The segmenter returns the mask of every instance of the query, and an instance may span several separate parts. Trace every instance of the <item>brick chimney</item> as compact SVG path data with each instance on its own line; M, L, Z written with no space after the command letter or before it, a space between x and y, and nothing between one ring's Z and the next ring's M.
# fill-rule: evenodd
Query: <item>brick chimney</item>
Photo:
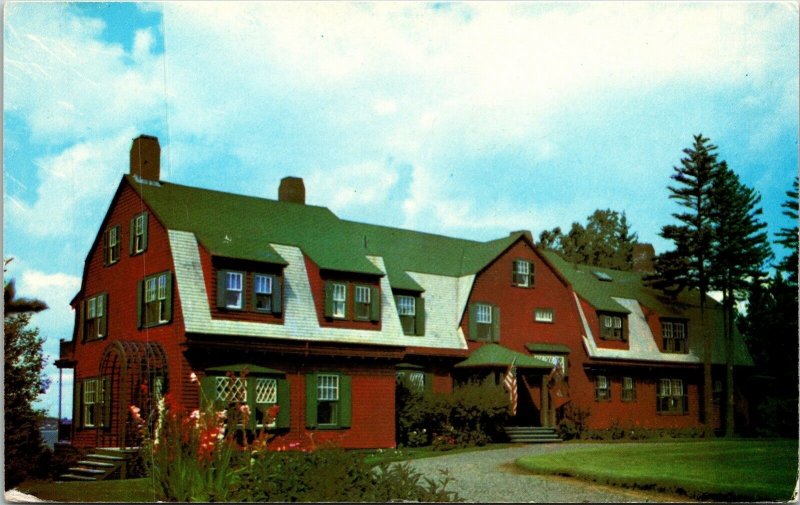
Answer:
M130 153L130 174L134 175L146 180L157 181L160 179L160 158L161 150L157 136L141 135L134 139L132 145Z
M302 178L289 176L282 179L279 187L278 196L279 201L305 204L305 190L304 183Z
M632 258L633 264L633 270L637 272L654 272L654 267L653 260L655 256L655 253L653 245L648 243L643 243L639 244L635 244L633 248Z

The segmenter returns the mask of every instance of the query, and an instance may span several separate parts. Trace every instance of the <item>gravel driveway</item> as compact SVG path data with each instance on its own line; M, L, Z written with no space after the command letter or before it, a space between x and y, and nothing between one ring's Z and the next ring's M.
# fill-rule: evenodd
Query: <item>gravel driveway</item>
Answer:
M516 467L513 461L524 456L587 449L589 445L556 444L534 444L502 449L468 452L410 461L411 466L425 475L440 477L439 470L447 469L453 480L447 488L456 492L468 502L494 503L499 502L660 502L691 501L684 497L598 485L583 481L561 477L532 475ZM601 444L590 444L595 447Z

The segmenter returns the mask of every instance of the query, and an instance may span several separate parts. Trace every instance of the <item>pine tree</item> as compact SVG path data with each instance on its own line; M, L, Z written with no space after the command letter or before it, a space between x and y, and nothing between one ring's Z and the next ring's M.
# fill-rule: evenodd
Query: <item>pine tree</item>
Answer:
M761 196L740 182L739 177L722 161L711 191L712 259L710 267L711 287L722 292L726 372L726 394L725 437L733 437L734 423L734 384L733 369L734 353L733 330L736 302L743 297L744 291L751 283L763 281L765 262L772 256L766 231L766 224L758 220L763 210L758 206Z
M799 245L798 230L798 178L795 177L792 190L786 192L788 199L781 205L786 210L782 213L794 221L794 226L790 228L782 228L776 235L778 239L777 243L783 246L789 250L789 254L777 267L788 273L788 281L796 286L798 283L798 249Z
M712 389L711 361L712 345L711 337L707 334L706 317L706 298L711 282L712 207L711 196L712 187L720 168L716 152L717 146L709 143L709 139L699 134L694 136L693 147L682 150L686 156L682 158L680 167L673 167L674 171L671 177L677 184L669 187L670 193L669 198L675 199L684 211L672 214L679 223L663 226L660 237L673 241L675 248L656 257L654 263L656 273L651 280L654 286L668 293L676 294L685 289L697 290L699 297L700 323L698 333L703 342L703 397L705 430L707 436L713 436L712 418L713 410L711 393Z

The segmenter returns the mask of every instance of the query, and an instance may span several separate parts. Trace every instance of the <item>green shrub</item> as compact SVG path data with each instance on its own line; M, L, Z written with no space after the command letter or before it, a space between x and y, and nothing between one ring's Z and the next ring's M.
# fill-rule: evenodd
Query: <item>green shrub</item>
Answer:
M566 440L586 438L586 424L587 420L590 415L590 410L578 407L571 403L569 403L563 407L563 416L558 423L557 428L559 434L562 439Z

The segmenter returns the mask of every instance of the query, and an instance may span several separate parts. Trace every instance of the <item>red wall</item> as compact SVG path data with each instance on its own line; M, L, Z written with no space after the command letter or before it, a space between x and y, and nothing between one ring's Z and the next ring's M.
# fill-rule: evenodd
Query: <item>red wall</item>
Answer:
M99 376L99 367L103 352L112 340L148 341L161 343L167 355L171 387L179 405L192 398L193 391L180 389L177 377L189 376L190 370L180 345L184 340L182 310L177 288L177 281L173 276L173 292L172 323L140 330L137 326L137 282L147 276L172 269L172 259L167 233L156 217L146 206L127 182L123 181L121 190L110 211L107 227L100 231L96 247L90 251L84 272L83 297L76 299L76 309L81 300L103 292L108 293L108 304L106 310L108 321L107 337L97 340L80 343L77 333L73 336L75 340L75 381ZM130 220L137 214L148 210L148 242L146 252L133 256L129 255ZM121 230L121 252L119 261L109 267L103 264L103 234L109 227L119 225ZM76 429L74 444L78 446L95 446L96 429Z

